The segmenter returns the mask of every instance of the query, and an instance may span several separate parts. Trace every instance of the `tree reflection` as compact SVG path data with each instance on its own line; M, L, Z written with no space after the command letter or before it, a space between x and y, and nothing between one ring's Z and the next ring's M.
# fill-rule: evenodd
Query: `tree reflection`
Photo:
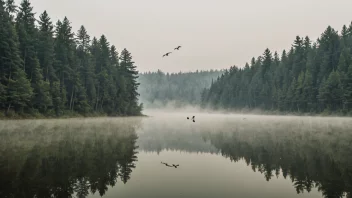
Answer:
M138 143L140 149L146 152L156 152L158 155L162 150L171 151L180 151L190 153L216 153L219 151L214 146L205 140L203 140L200 132L195 132L187 130L183 130L182 128L173 126L168 128L164 126L155 126L153 129L147 129L149 128L144 129L144 133L139 134ZM160 129L154 129L160 127Z
M84 123L80 125L58 125L52 126L38 125L32 131L23 129L3 131L1 132L0 161L0 197L72 197L75 195L81 198L85 197L90 193L99 193L102 197L107 191L109 186L114 186L120 179L124 184L130 179L130 175L137 159L136 144L137 136L132 126L107 123L101 123L98 125Z
M243 160L251 167L253 171L262 173L267 181L271 180L274 175L278 177L281 173L283 177L291 180L298 194L311 191L315 187L321 192L324 197L351 197L352 191L352 149L351 147L352 137L348 128L337 128L331 127L327 130L323 131L316 131L306 130L294 131L286 127L285 131L279 127L272 129L256 127L256 129L249 127L239 130L234 128L234 132L205 133L205 138L210 140L213 145L220 150L222 155L235 162Z

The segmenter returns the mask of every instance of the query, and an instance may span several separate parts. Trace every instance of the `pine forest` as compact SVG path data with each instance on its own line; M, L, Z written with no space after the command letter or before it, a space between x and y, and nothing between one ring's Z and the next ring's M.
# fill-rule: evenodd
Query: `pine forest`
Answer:
M36 19L31 4L28 0L23 0L19 6L15 5L13 0L0 0L0 113L8 116L21 115L63 116L68 115L141 115L142 104L138 104L137 82L138 74L130 52L125 48L118 53L117 48L109 42L104 35L91 38L83 25L77 32L73 32L69 19L58 20L54 25L46 11L40 14L39 19Z
M272 52L267 48L262 55L256 58L253 57L250 62L241 68L234 66L227 70L207 89L204 89L202 93L202 106L217 109L230 109L234 110L251 109L259 109L269 111L292 112L319 114L337 114L344 115L352 113L352 22L348 28L345 24L340 33L329 26L314 43L308 36L304 37L297 36L291 47L288 51L284 50L280 55L276 52Z

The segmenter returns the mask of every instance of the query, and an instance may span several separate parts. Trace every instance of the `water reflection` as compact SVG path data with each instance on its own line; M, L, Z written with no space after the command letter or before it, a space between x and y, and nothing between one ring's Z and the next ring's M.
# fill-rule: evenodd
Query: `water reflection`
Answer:
M325 197L352 197L352 123L351 119L294 117L251 117L244 119L240 117L222 118L213 117L209 119L198 115L200 124L195 126L178 123L174 125L166 124L155 126L151 129L147 127L138 141L141 149L148 152L170 150L203 153L218 153L234 162L242 160L255 172L261 173L266 181L271 181L273 177L277 178L281 175L292 182L297 194L309 193L315 188Z
M19 126L13 125L12 128L6 128L1 130L0 145L0 197L70 197L74 195L78 197L85 197L90 193L98 193L102 197L107 191L109 186L112 187L120 180L125 183L130 179L130 175L135 166L135 161L137 161L136 152L137 147L135 143L137 136L132 125L127 124L105 121L97 123L93 122L88 123L83 121L79 122L61 121L57 122L45 122L37 124L28 123Z
M210 142L203 139L200 132L193 131L190 129L184 129L180 127L168 128L163 128L163 127L156 129L158 126L154 126L150 131L147 127L143 128L143 132L138 133L138 137L137 143L140 149L147 152L156 152L158 155L162 150L171 151L181 151L186 152L205 153L209 153L213 154L218 153L218 149L213 146Z
M13 121L0 123L0 197L94 197L155 197L203 197L311 197L315 196L332 197L352 197L352 122L344 120L285 118L266 117L262 118L249 117L245 120L241 117L219 116L207 117L198 114L196 123L186 122L176 116L141 119L137 118L52 120L38 121ZM180 164L177 168L167 167L160 162Z
M291 180L295 189L298 194L306 192L310 192L313 188L317 188L322 193L323 197L352 197L352 145L351 122L347 126L340 123L308 122L302 121L268 123L235 127L231 132L227 131L223 131L219 133L206 133L205 138L210 140L215 147L221 150L221 154L235 162L242 160L256 172L264 174L266 181L270 181L274 175L277 177L282 173L283 177Z

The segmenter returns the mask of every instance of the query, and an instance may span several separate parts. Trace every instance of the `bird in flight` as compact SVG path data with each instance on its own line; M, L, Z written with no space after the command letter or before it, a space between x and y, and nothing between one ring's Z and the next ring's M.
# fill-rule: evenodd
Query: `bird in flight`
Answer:
M174 50L178 50L182 47L181 46L177 46L179 47L174 48Z
M170 165L166 163L162 162L161 163L169 167L173 167L173 165ZM174 165L174 167L175 167L175 166Z
M165 54L164 53L163 57L167 56L173 52L169 52Z
M174 166L176 168L180 165L171 164L173 165L171 166Z

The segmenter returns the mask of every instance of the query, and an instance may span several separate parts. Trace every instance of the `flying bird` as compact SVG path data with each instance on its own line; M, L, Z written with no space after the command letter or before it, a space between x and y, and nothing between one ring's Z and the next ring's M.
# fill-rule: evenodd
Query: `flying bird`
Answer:
M160 162L163 164L169 167L173 167L173 166L166 163Z
M180 165L171 164L176 168Z
M173 52L169 52L165 54L164 53L163 57L167 56Z
M189 117L186 118L189 119Z
M177 46L179 47L174 48L174 50L178 50L182 47L181 46Z

